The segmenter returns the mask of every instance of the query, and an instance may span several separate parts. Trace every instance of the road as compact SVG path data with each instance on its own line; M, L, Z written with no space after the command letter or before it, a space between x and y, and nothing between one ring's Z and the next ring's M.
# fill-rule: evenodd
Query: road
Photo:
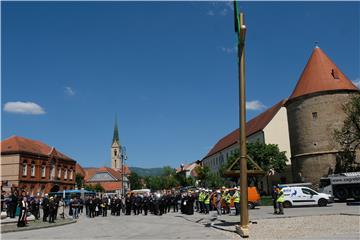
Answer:
M58 227L19 232L7 233L2 235L2 239L97 239L237 239L238 237L234 232L235 226L239 221L239 216L224 215L217 217L214 211L207 215L200 214L190 215L183 215L179 213L171 213L161 216L124 216L116 217L112 216L104 217L99 217L90 219L82 216L77 223ZM250 228L251 234L250 239L286 239L290 238L299 239L359 239L360 213L360 206L348 206L343 203L338 203L325 207L308 207L285 209L285 216L272 215L273 210L272 207L265 206L250 211L250 221L252 221Z

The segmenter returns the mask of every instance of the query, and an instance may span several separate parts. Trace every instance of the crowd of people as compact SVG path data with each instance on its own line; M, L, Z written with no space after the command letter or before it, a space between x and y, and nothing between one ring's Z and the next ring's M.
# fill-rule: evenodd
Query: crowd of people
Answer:
M42 220L45 222L54 223L58 216L63 219L67 215L75 219L85 212L85 216L92 218L101 216L107 218L109 210L111 216L130 215L149 215L147 214L162 215L171 211L176 212L180 211L183 214L194 214L195 211L202 214L209 214L210 211L216 211L218 215L227 214L231 214L231 205L236 209L234 215L240 215L240 189L237 187L230 189L223 187L219 189L212 190L203 188L194 188L183 191L168 190L158 191L153 193L149 192L130 192L124 196L104 194L97 196L87 196L83 199L77 196L73 196L67 203L60 197L44 195L44 197L39 197L30 196L24 192L13 191L9 194L3 193L2 198L1 210L6 209L7 217L14 218L18 214L18 227L26 226L27 222L27 216L31 214L37 219L40 219L40 209L42 209ZM278 187L274 187L272 194L275 214L283 214L283 193ZM68 211L64 210L68 207Z
M62 198L53 197L49 197L46 193L44 197L36 196L31 196L24 191L19 191L15 190L8 194L2 192L2 196L1 211L6 210L7 216L10 218L15 218L18 214L18 220L17 227L25 227L28 223L27 217L32 214L36 219L40 219L40 209L42 209L42 217L43 221L47 221L50 223L54 223L59 213L61 218L65 218L64 210L65 204Z

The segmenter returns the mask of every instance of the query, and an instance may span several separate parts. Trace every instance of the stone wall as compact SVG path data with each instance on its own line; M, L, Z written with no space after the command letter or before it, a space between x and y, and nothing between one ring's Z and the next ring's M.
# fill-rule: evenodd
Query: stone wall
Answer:
M342 107L344 103L348 102L351 94L355 92L340 91L335 92L327 92L299 98L288 102L286 105L288 114L288 120L292 158L292 168L294 181L312 182L313 184L317 184L322 176L327 175L330 168L334 169L335 165L336 155L338 148L333 136L334 129L340 128L343 124L345 117Z

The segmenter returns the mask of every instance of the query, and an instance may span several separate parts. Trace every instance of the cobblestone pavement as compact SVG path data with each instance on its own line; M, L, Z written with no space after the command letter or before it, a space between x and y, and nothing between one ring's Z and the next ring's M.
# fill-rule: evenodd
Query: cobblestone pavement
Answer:
M115 217L113 216L92 218L91 219L81 216L77 223L58 227L21 232L7 233L2 235L2 239L93 239L97 238L104 239L239 239L239 237L234 231L236 226L239 222L239 216L225 215L217 217L215 211L208 215L204 215L196 213L193 215L183 215L179 213L171 213L161 216L125 216ZM309 207L285 209L285 216L272 215L273 208L264 206L250 211L250 239L359 239L360 213L360 206L348 206L342 203L337 203L327 207Z

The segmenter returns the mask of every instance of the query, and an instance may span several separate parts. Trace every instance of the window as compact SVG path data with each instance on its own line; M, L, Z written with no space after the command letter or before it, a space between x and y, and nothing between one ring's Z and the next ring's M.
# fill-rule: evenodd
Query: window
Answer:
M58 167L58 178L61 178L61 167Z
M66 168L64 171L64 180L68 179L67 178L68 170Z
M312 116L313 120L316 120L318 117L317 112L312 112Z
M46 167L47 166L43 165L41 167L41 176L43 179L46 175Z
M306 188L302 188L302 192L307 195L316 195L318 194L314 191L310 189Z
M114 152L114 156L117 156L117 150L115 148Z
M31 177L34 177L35 175L35 164L33 161L31 164Z
M72 180L73 178L73 171L74 170L70 169L70 174L69 179Z
M27 176L27 162L23 162L22 169L22 174L23 176Z
M50 172L50 177L49 175L50 179L53 179L55 176L55 166L54 162L51 163Z
M339 75L337 69L332 69L331 75L332 75L334 79L339 79Z

